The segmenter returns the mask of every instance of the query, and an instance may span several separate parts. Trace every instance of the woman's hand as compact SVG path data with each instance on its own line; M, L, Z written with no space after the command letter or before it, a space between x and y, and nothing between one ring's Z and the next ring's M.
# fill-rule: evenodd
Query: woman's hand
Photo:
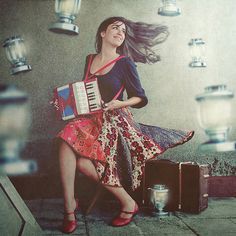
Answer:
M103 110L106 111L112 110L124 107L127 105L123 104L126 102L118 100L117 100L113 100L107 103L104 103L103 106L104 107Z
M103 110L105 111L112 110L125 107L130 106L132 106L137 104L143 100L139 97L132 97L124 101L117 100L113 100L107 103L103 104Z

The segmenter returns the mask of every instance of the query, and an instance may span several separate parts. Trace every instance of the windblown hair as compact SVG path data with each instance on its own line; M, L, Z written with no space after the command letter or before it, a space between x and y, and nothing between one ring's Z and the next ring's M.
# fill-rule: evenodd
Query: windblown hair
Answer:
M104 20L100 25L97 31L96 38L95 47L98 54L101 50L102 46L102 41L101 32L106 31L107 27L111 24L117 21L120 21L124 23L126 27L126 31L125 40L121 46L117 48L117 53L128 56L135 62L148 63L154 63L160 61L160 57L153 49L153 47L165 41L168 37L169 33L167 26L162 25L150 24L142 22L134 22L123 17L111 17Z

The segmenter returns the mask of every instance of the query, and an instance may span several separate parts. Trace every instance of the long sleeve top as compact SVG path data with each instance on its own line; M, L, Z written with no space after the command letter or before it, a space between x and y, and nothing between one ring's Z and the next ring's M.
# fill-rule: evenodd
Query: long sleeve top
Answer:
M137 71L136 66L132 60L128 57L124 57L116 61L114 65L110 71L103 75L94 75L98 80L98 84L102 99L104 102L108 102L112 100L121 88L123 85L127 93L127 98L135 97L139 97L143 100L141 102L131 107L140 108L144 106L149 102L142 87L139 76ZM119 100L123 100L124 95L122 91L117 99ZM85 72L87 71L88 63L88 58L87 56L85 67ZM90 77L92 75L89 71Z

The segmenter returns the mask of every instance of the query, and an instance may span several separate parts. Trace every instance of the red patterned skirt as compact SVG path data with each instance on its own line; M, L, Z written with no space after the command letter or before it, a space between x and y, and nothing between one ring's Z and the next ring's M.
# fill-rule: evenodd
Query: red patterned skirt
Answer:
M128 108L117 109L117 110L100 113L93 115L87 115L70 121L57 136L67 142L78 155L90 159L94 164L102 183L107 185L116 186L125 186L126 188L134 190L139 187L142 179L144 167L146 161L155 157L162 153L169 148L187 142L193 135L193 131L188 132L177 130L160 128L160 127L146 125L135 122Z

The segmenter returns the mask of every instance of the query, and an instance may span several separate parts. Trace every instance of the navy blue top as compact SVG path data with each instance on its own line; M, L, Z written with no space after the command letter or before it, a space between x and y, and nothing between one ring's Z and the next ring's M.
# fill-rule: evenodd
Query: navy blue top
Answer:
M98 80L98 84L101 95L104 102L108 102L112 100L121 88L123 84L127 93L128 98L135 97L133 96L142 98L141 102L131 107L140 108L145 106L148 102L144 89L142 88L136 66L132 60L128 57L124 57L116 61L114 65L110 71L103 75L94 75ZM87 70L89 56L87 56L86 61L84 78ZM123 91L117 99L119 100L123 100ZM89 76L91 75L89 72Z

